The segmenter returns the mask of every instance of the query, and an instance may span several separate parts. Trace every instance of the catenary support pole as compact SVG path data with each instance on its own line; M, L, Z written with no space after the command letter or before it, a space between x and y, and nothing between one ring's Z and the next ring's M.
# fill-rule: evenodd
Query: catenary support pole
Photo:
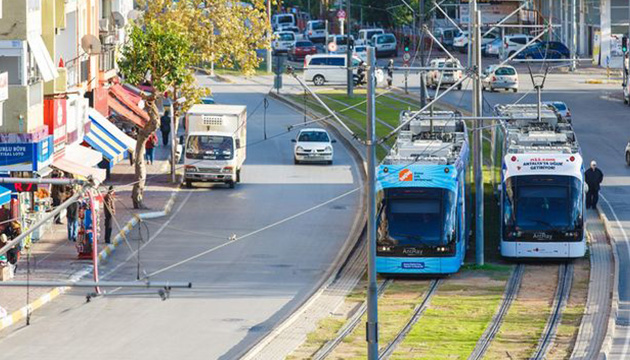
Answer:
M346 54L347 58L346 65L347 63L347 96L352 99L353 95L353 76L352 55L353 51L350 38L351 36L351 0L346 0L346 30L347 40L346 44L347 50Z
M425 66L424 53L424 30L425 8L425 0L419 0L419 6L420 6L418 15L419 17L418 22L420 39L419 48L420 63L423 68ZM425 107L427 97L426 90L425 77L426 73L422 70L420 73L420 101L421 107Z
M270 28L267 31L267 38L269 42L268 46L266 50L266 69L267 73L271 73L272 71L272 57L271 38L272 34L271 29L271 0L267 0L267 16L269 23Z
M367 164L367 190L368 200L367 207L368 211L367 218L368 273L368 284L367 301L368 315L366 327L366 335L368 350L368 360L378 360L378 321L376 267L376 217L375 168L376 164L375 153L375 82L374 77L376 61L375 58L375 49L369 45L367 52L368 67L367 86L367 109L366 134Z
M175 104L174 106L176 96L178 95L174 92L172 100L171 98L170 114L171 130L170 134L171 140L170 138L171 144L171 182L174 183L176 182L176 129L177 129L175 121L176 121L175 110Z
M483 146L483 138L482 133L483 125L483 121L476 121L474 127L474 169L476 192L476 207L475 216L476 220L475 229L476 262L479 266L484 264L484 210L483 201L484 197L483 174L483 156L482 152ZM474 8L473 30L474 32L473 40L473 68L475 72L473 87L473 116L478 117L483 116L482 105L483 105L481 89L481 17L480 12L477 8L477 4L474 0L472 4Z

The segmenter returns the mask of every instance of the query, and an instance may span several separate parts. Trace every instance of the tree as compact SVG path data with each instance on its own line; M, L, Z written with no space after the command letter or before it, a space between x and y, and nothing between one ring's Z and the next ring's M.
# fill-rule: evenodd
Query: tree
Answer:
M148 138L160 126L160 115L155 102L166 95L172 99L184 97L188 100L178 110L185 111L209 90L197 87L193 65L211 61L227 66L238 65L246 75L253 73L261 61L255 50L269 46L269 41L264 35L270 27L269 21L266 17L264 0L254 0L250 3L232 2L221 0L181 0L177 3L170 0L139 0L139 6L145 13L138 23L132 24L129 33L129 40L123 49L119 67L125 81L135 85L146 84L154 91L144 99L149 117L149 121L144 128L139 130L135 152L135 182L132 194L134 208L144 208L143 195L146 179L146 167L144 162L145 144ZM177 132L177 127L171 131Z

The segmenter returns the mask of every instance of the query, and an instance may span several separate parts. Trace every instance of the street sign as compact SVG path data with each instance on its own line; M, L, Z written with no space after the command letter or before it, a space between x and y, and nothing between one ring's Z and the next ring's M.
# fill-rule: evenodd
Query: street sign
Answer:
M328 50L331 52L336 52L337 50L337 44L334 42L330 42L328 45Z
M406 52L406 54L405 52L402 58L403 58L403 61L408 62L410 60L411 56L410 54Z
M339 9L341 10L337 11L337 18L341 20L341 19L345 19L346 17L346 13L343 9Z

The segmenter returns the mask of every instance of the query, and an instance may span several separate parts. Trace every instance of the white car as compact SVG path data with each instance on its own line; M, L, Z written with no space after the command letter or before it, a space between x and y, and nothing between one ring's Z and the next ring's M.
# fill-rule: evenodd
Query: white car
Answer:
M345 54L347 51L347 42L348 37L345 35L329 35L328 42L327 40L327 45L331 43L335 43L335 46L336 50L332 51L333 53L340 54ZM350 34L350 38L354 41L354 37Z
M296 40L296 35L291 31L280 31L274 33L274 39L272 43L272 47L275 53L285 53L289 51L295 44Z
M534 36L521 34L516 34L514 35L506 35L503 39L503 45L501 49L501 55L500 53L501 58L506 59L521 49L534 38Z
M324 21L320 20L312 20L307 23L304 33L306 38L313 42L324 42L326 39L326 25Z
M357 45L367 45L374 35L384 34L386 32L382 29L378 28L374 28L370 29L363 29L359 30L358 37L356 44Z
M317 86L321 86L327 83L336 83L347 84L347 56L344 54L316 54L314 55L306 55L304 62L304 77L305 81L312 81ZM357 68L361 61L358 57L353 57L352 60L353 73L356 74Z
M518 92L518 75L516 70L513 66L505 65L500 66L492 65L484 69L482 76L482 89L492 91L496 89L502 89L511 90L514 92Z
M457 50L462 53L467 52L469 31L463 31L458 34L458 36L453 39L453 48ZM495 33L491 32L482 38L482 46L486 46L500 36Z
M363 45L358 45L360 46L355 46L353 54L356 57L367 63L367 46Z
M625 150L625 157L627 166L630 166L630 142L627 143Z
M394 34L386 33L388 34L382 34L374 35L368 44L376 48L376 57L384 57L389 56L396 57L398 53L397 48L397 42L396 38Z
M427 87L436 88L439 86L449 86L454 84L461 79L463 75L461 70L449 70L449 68L462 68L461 63L456 59L439 58L435 59L432 59L429 66L434 69L427 72L427 77L426 81ZM460 83L457 88L461 90L463 84Z
M319 128L307 128L300 131L295 139L291 139L294 144L294 163L297 164L304 162L324 162L330 165L333 161L334 152L333 145L331 145L337 141L331 138L326 130Z

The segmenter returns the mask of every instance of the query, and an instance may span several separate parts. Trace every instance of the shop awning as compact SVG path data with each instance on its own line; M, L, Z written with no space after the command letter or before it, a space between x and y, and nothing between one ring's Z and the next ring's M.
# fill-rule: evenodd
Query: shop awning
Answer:
M109 162L110 168L126 157L128 151L133 151L135 148L135 141L125 134L96 110L90 107L88 110L88 115L92 123L91 129L90 133L86 134L84 138L89 145L103 154Z
M142 128L149 120L148 114L142 109L138 105L141 99L140 97L124 89L123 86L117 84L110 87L109 90L108 105L112 111L125 118Z
M105 180L106 176L106 170L92 167L87 167L83 165L70 160L66 157L64 157L54 161L53 162L52 166L58 169L72 174L77 176L82 179L86 179L92 177L97 184L101 183Z
M100 152L79 144L75 144L67 147L66 148L64 157L69 160L76 163L82 164L88 167L93 167L99 164L102 160L103 154Z
M59 76L57 69L45 45L41 36L42 35L33 34L27 36L28 43L36 63L39 69L43 79L47 82L53 80Z
M4 205L10 202L11 198L11 190L8 189L4 187L0 186L0 206Z

